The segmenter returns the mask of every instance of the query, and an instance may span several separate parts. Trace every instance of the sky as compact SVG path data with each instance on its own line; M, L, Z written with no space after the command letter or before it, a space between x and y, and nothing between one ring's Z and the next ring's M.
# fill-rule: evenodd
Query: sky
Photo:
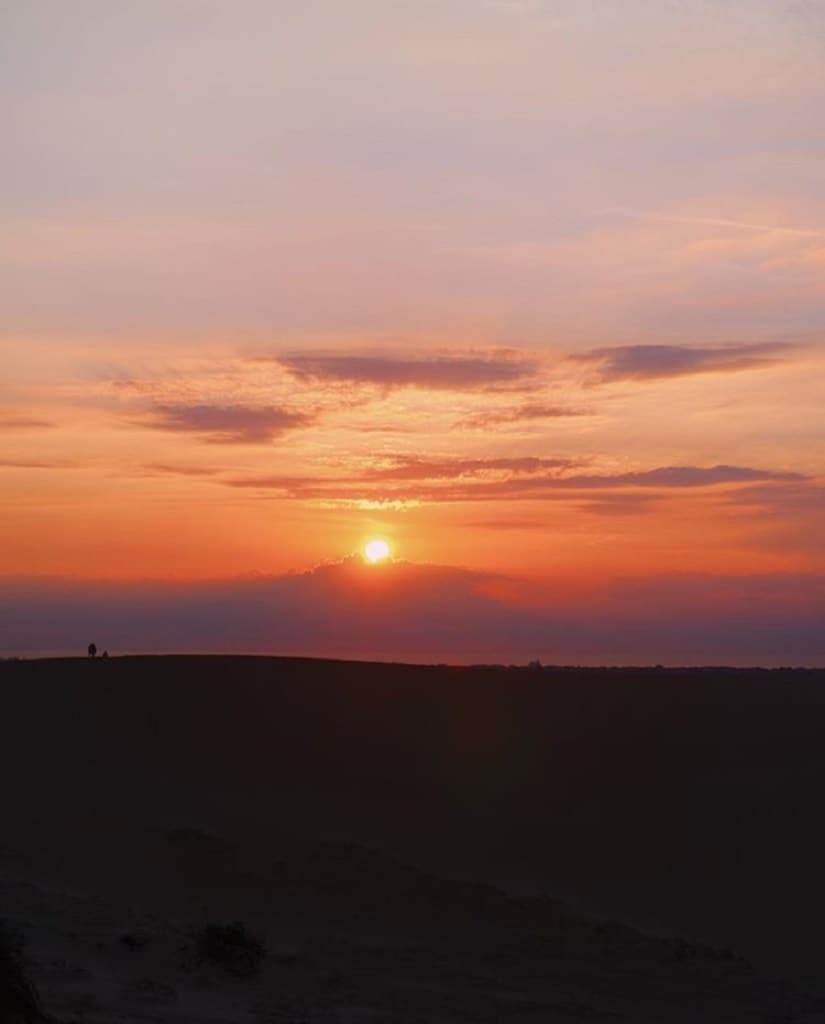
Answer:
M201 0L9 0L0 7L0 539L0 651L71 649L96 628L99 647L244 650L410 658L825 665L825 117L825 2L817 0ZM358 553L376 536L390 544L392 560L364 566Z

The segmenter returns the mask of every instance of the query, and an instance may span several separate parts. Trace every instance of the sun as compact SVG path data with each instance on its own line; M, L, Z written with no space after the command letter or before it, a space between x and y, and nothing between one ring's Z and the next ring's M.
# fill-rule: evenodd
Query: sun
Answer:
M376 563L384 560L388 558L390 554L390 548L386 541L379 539L372 539L365 544L364 551L365 558L372 563Z

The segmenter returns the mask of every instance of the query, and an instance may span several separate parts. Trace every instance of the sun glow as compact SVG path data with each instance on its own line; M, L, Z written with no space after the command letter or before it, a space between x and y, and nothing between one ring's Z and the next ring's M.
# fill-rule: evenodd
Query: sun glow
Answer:
M390 548L386 541L379 539L372 539L366 543L364 550L364 554L367 561L374 563L382 561L388 558L390 554Z

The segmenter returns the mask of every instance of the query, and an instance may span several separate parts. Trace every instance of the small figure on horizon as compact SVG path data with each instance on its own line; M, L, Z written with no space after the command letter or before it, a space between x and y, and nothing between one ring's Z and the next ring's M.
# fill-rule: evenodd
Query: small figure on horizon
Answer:
M97 653L97 648L95 643L90 643L88 647L88 657L92 658L96 657Z
M108 649L104 649L104 650L101 657L104 659L108 659L109 658L109 654Z

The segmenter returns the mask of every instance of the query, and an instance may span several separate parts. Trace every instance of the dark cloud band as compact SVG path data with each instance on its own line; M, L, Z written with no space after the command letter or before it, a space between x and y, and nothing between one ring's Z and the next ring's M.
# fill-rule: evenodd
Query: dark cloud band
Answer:
M711 372L734 372L762 368L776 364L791 346L783 343L764 343L759 344L701 347L666 345L638 345L598 348L580 355L572 356L571 360L593 366L598 381L604 382L639 379L669 378Z
M536 360L514 352L507 351L479 355L471 354L409 357L351 354L301 354L279 357L274 360L299 379L333 382L343 382L389 388L410 387L433 390L476 390L524 384L539 368Z
M307 415L275 407L253 407L241 405L181 404L158 405L148 423L155 429L198 435L208 442L229 444L266 443L290 430L307 425L312 419Z

